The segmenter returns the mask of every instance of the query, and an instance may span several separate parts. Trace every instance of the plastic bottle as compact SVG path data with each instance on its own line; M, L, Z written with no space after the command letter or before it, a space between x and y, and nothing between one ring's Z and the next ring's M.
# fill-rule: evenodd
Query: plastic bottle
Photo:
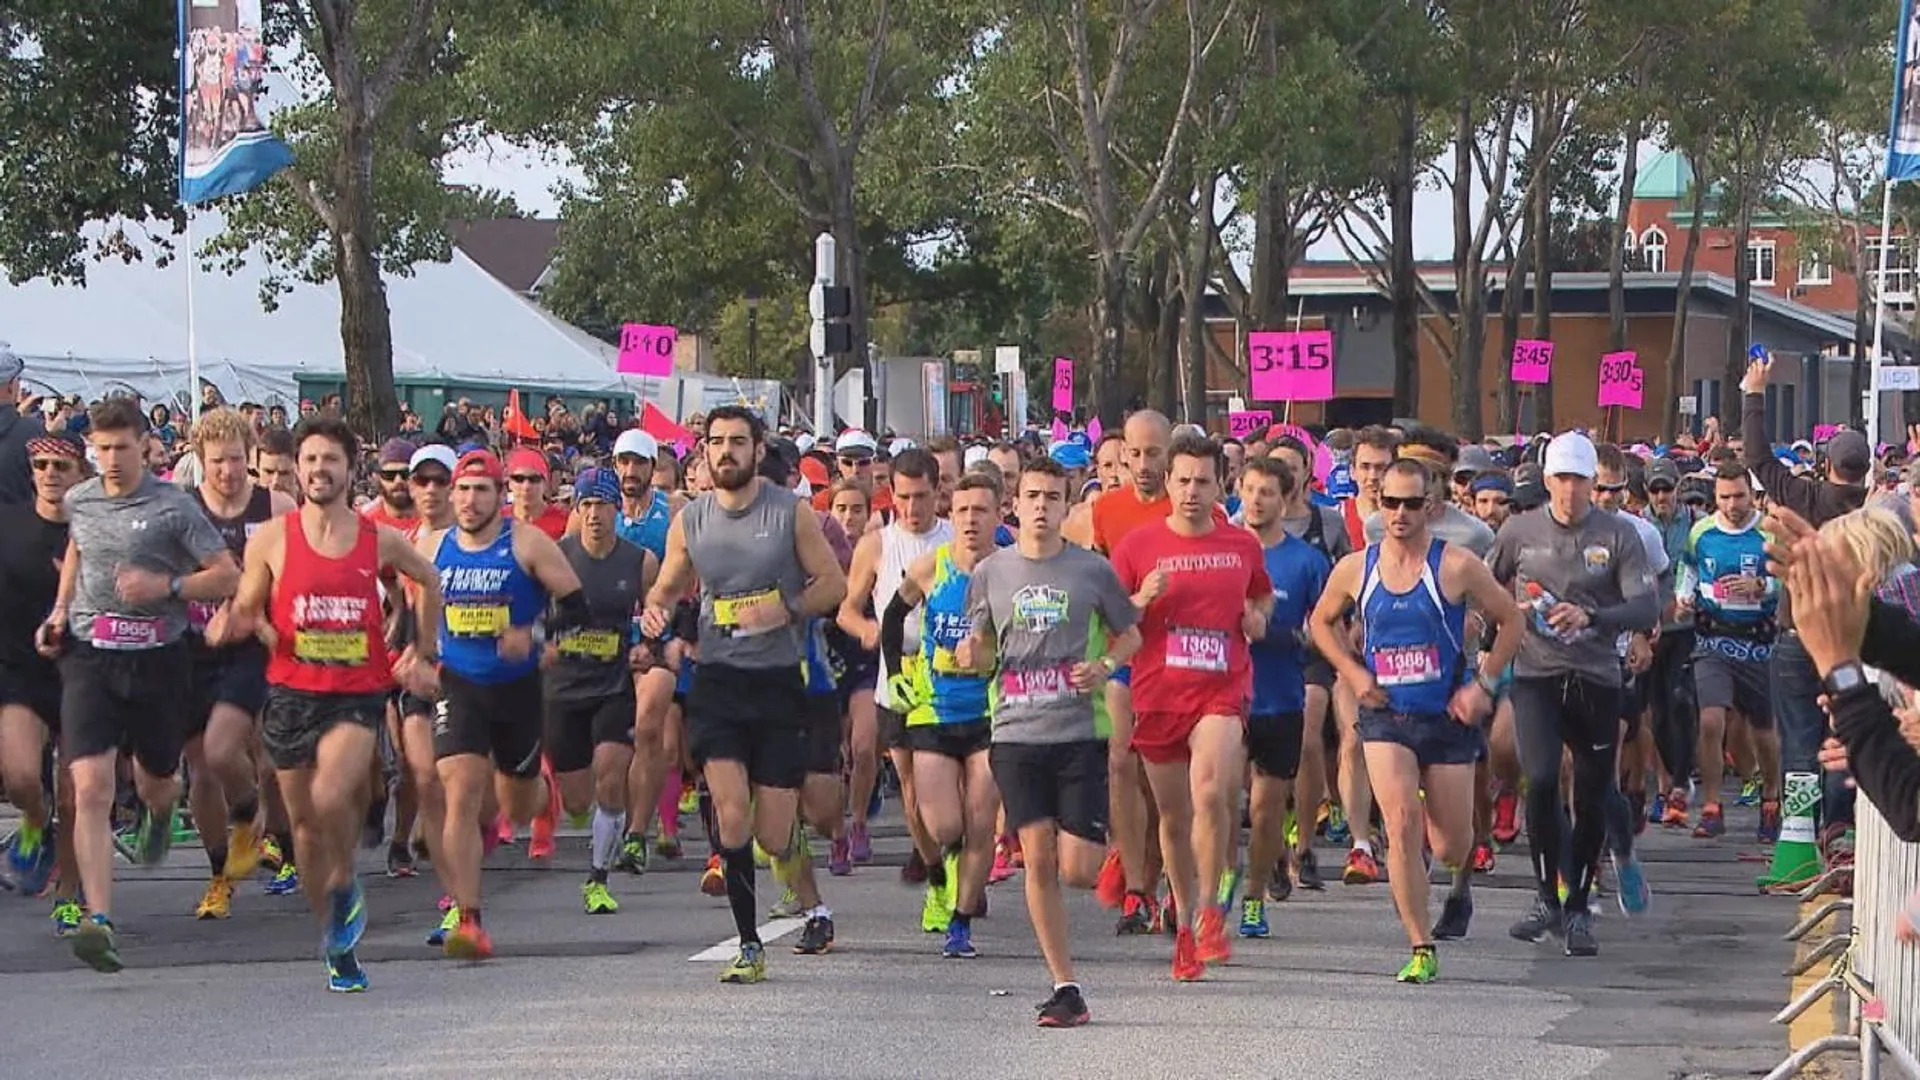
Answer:
M1525 589L1528 598L1527 603L1535 630L1545 636L1557 638L1563 637L1548 621L1547 615L1558 602L1554 596L1545 590L1536 582L1527 582Z

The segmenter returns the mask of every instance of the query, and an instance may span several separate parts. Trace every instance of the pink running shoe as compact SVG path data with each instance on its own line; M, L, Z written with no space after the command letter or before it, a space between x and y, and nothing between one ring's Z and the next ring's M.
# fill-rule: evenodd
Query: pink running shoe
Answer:
M844 835L834 838L831 843L829 863L829 871L831 876L849 876L852 871L851 846L848 837Z
M995 885L1005 881L1016 873L1010 849L1004 836L996 842L993 862L989 873L988 884Z
M870 836L866 824L856 822L849 825L847 831L851 860L857 864L865 864L871 861L872 851Z

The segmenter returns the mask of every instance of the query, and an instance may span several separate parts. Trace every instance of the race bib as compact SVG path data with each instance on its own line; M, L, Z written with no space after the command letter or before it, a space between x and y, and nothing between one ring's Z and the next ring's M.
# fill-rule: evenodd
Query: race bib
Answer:
M780 604L778 589L768 589L729 596L716 596L712 602L712 616L714 625L729 632L730 636L738 637L767 632L767 629L749 630L740 628L740 614L744 608L760 603Z
M1376 649L1373 655L1376 682L1383 687L1418 684L1435 681L1441 677L1438 648L1431 646L1402 646Z
M1730 577L1720 579L1711 583L1711 595L1716 604L1724 611L1760 611L1763 605L1759 600L1735 596L1730 586L1745 579L1741 577Z
M196 601L190 601L187 605L187 613L189 626L195 633L203 633L209 624L213 616L219 609L219 605Z
M1001 676L1000 702L1007 705L1035 705L1065 700L1080 694L1071 681L1072 665L1064 662L1049 667L1034 669L1004 671Z
M562 638L557 645L562 656L606 662L616 659L620 653L622 643L621 634L611 630L580 630Z
M509 626L509 611L506 605L453 604L445 608L445 619L448 631L453 635L479 637L497 637L503 635Z
M294 636L294 658L300 662L317 664L358 665L367 663L370 657L368 635L364 630L333 630L297 629Z
M1226 632L1215 630L1180 628L1169 628L1165 656L1165 667L1210 672L1225 672L1228 668L1228 645Z
M103 614L95 616L92 625L91 642L96 648L127 650L149 649L161 645L161 621L156 618Z

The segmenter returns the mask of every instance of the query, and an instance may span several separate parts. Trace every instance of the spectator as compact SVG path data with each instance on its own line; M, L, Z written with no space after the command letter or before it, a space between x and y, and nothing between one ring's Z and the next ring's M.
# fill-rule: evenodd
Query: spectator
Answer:
M180 432L172 422L170 409L164 404L155 404L151 409L149 415L151 434L159 439L170 453L179 440Z
M268 429L273 430L289 430L287 411L285 405L275 404L268 408Z
M40 417L22 414L20 410L21 379L25 363L8 347L0 343L0 505L22 504L33 501L34 495L27 444L30 440L44 435L46 430Z

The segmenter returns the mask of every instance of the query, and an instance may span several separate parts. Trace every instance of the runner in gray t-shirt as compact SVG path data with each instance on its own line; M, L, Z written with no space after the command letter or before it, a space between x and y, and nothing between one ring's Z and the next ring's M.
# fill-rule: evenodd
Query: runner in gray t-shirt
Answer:
M993 727L989 761L1002 797L1007 827L1017 831L1030 863L1025 879L1027 905L1055 990L1038 1014L1040 1027L1070 1027L1086 1023L1089 1014L1072 970L1060 879L1084 889L1095 885L1107 841L1109 731L1103 689L1106 679L1129 660L1140 644L1136 609L1111 566L1099 556L1064 541L1059 532L1068 510L1068 475L1059 464L1044 456L1028 463L1018 478L1015 503L1020 524L1015 545L990 555L974 567L966 601L973 632L954 652L961 668L994 671L989 693ZM1052 853L1057 873L1036 873L1035 853Z

